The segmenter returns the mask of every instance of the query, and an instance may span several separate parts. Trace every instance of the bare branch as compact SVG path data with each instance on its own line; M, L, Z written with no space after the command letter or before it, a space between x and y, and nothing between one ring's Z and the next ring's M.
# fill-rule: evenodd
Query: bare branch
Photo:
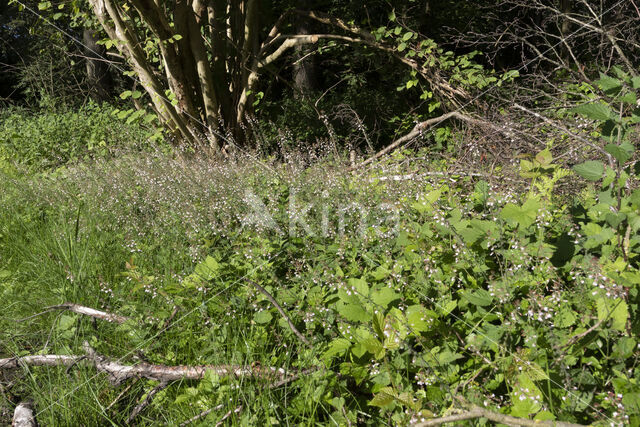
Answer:
M126 421L127 424L130 424L135 418L145 407L149 405L154 396L160 391L167 387L171 383L167 381L161 381L158 385L148 392L144 400L137 405L134 409L129 416Z
M200 419L205 417L210 413L215 410L217 410L221 409L225 405L221 404L214 407L206 410L187 420L180 424L180 427L183 427Z
M350 167L346 170L349 172L359 169L369 164L395 149L403 144L412 140L423 134L427 128L444 121L448 119L454 118L468 123L493 127L503 132L505 131L487 122L461 113L457 111L453 111L445 114L438 117L426 120L415 125L412 131L396 140L373 156L360 163Z
M267 297L267 298L276 308L287 322L289 326L299 339L304 342L307 346L311 347L311 344L304 335L302 335L292 322L289 317L280 305L270 293L260 285L251 279L245 278L246 281L252 285L263 294Z
M494 412L478 407L474 407L470 410L459 414L433 419L420 423L416 424L416 427L420 427L437 426L448 423L453 423L466 420L481 418L485 418L496 423L500 423L514 426L533 427L549 426L558 427L583 427L582 425L567 422L557 421L545 421L524 419Z

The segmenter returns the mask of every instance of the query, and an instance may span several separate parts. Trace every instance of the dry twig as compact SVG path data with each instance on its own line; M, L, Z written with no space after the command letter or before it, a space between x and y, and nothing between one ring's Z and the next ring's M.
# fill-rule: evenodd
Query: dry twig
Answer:
M224 404L221 404L214 407L206 410L180 424L180 427L183 427L189 424L207 416L210 413L215 410L217 410L222 409L223 405Z
M474 407L470 410L459 414L433 419L417 424L416 427L438 426L447 423L455 423L466 420L481 418L485 418L496 423L506 424L514 426L533 427L551 426L556 427L584 427L581 425L567 422L557 421L550 421L532 420L515 417L490 411L479 407Z
M246 281L255 287L259 291L267 297L267 298L276 308L287 322L292 331L296 334L296 336L308 346L311 347L311 343L307 339L294 325L289 317L280 305L270 293L260 285L251 279L245 278Z
M135 418L151 401L155 395L160 391L167 387L171 383L167 381L161 381L158 385L148 392L144 400L137 405L125 422L129 425Z

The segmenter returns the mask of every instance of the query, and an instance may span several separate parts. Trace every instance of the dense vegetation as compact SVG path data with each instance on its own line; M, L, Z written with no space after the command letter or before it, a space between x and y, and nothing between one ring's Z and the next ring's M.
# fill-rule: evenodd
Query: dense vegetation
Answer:
M30 401L40 425L212 424L261 425L489 425L640 425L640 199L637 126L640 122L637 29L640 14L632 4L580 1L444 1L355 4L348 2L238 2L237 10L214 0L208 25L196 12L198 3L134 0L129 3L109 2L111 14L99 17L98 2L0 4L0 82L4 82L0 116L0 424L8 424L18 404ZM205 57L224 87L217 110L206 95L208 78L196 64ZM125 37L109 29L115 15L130 33ZM229 38L221 41L215 23L229 27ZM158 15L156 20L134 13L141 8ZM131 38L145 43L138 58ZM198 33L208 55L198 57ZM202 25L187 37L179 28ZM286 36L269 34L274 23ZM257 51L240 46L263 43ZM66 36L83 39L80 48ZM143 82L148 71L155 83ZM237 28L240 16L248 29Z

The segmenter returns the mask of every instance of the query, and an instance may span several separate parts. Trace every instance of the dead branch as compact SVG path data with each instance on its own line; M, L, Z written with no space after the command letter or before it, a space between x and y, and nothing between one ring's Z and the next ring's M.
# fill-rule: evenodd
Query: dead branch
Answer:
M207 416L210 413L215 410L217 410L222 409L223 405L224 404L220 404L215 407L208 409L193 417L180 424L180 427L183 427L189 424Z
M417 424L416 427L438 426L447 423L453 423L466 420L481 418L485 418L496 423L500 423L514 426L535 427L547 426L562 427L581 427L583 425L559 421L545 421L524 419L494 412L478 407L474 407L470 410L459 414L433 419Z
M457 111L453 111L435 118L429 119L416 124L411 132L399 138L383 149L371 157L360 163L350 167L346 170L349 172L359 169L369 164L402 145L416 138L421 135L430 127L451 118L455 118L462 121L472 124L489 126L502 132L506 131L497 126L487 122L461 113Z
M125 422L129 425L135 418L151 401L155 395L160 391L167 387L171 383L167 381L161 381L158 385L148 392L144 400L137 405Z
M310 347L312 346L305 336L301 334L299 330L294 325L289 317L280 305L270 293L260 285L252 280L247 278L244 279L252 285L259 291L267 297L267 298L276 308L287 322L289 326L296 336L308 346Z
M33 403L28 401L26 402L22 402L15 407L14 414L12 423L12 427L36 427L37 423L33 411Z
M308 375L320 369L321 368L317 368L313 368L307 369L291 376L287 378L280 380L274 383L269 386L269 389L274 389L280 387L289 383L295 381L300 378Z
M187 366L183 365L175 366L157 365L146 363L142 363L135 365L125 365L98 354L85 342L83 346L87 355L35 355L0 359L0 369L15 369L26 366L68 366L78 363L84 363L93 366L99 371L107 374L110 382L114 385L118 385L131 378L144 378L164 382L169 382L179 380L201 380L207 371L213 371L216 375L225 376L245 377L257 379L282 379L291 376L288 372L281 368L271 367L235 365L207 365Z
M242 409L242 405L241 405L232 410L228 411L216 424L215 427L217 427L221 426L226 419L232 415L232 413L239 413Z
M597 329L604 321L608 319L608 317L605 317L596 322L596 323L586 330L572 337L563 344L555 346L554 349L558 350L570 347L572 345L586 336Z
M515 102L514 106L524 112L533 116L558 129L562 131L567 135L575 139L592 148L602 154L606 156L608 160L611 167L615 169L615 163L613 157L607 152L602 148L585 138L572 132L564 126L536 112L532 111L525 107L516 103Z
M105 412L112 408L132 387L139 379L135 379L134 381L130 382L112 402L112 403L108 405L105 409Z
M115 323L121 324L127 321L129 319L127 317L102 311L72 303L64 303L64 304L53 306L47 307L44 309L49 311L56 310L67 310L75 313L84 315L92 317L97 319L104 320Z

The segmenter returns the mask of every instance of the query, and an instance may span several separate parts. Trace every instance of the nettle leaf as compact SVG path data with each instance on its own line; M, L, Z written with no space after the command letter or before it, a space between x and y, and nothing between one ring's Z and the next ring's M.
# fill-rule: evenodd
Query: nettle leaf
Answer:
M425 195L418 201L412 204L412 208L421 213L429 212L434 209L434 204L437 202L441 195L442 191L441 189L437 189L430 192Z
M336 305L336 310L345 318L350 321L359 322L364 322L368 320L370 316L368 315L367 311L363 308L361 304L352 302L350 303L346 303L340 300Z
M371 401L369 401L369 405L373 406L382 407L380 408L386 407L394 403L396 396L395 391L390 387L384 387L375 395Z
M369 295L369 287L365 279L359 278L350 278L347 283L349 287L359 295L366 297Z
M554 323L555 327L560 328L567 328L575 324L576 318L573 312L570 308L566 306L562 306L559 310L555 318L554 319Z
M611 109L606 105L599 103L589 103L591 104L586 104L573 108L571 111L584 116L590 119L604 121L615 117L615 115Z
M374 289L371 293L370 297L373 302L378 305L385 309L388 307L391 302L401 297L401 295L397 293L385 285L381 287Z
M631 156L633 152L633 147L629 144L625 146L614 144L607 144L605 147L605 151L612 155L620 164L624 164ZM631 151L627 151L630 147Z
M517 381L511 392L511 398L513 405L511 408L511 414L520 417L527 417L531 414L539 412L542 408L541 404L542 400L542 393L529 376L525 374L521 374L517 376Z
M620 337L614 346L612 356L623 360L632 356L637 344L635 339L630 337Z
M323 355L321 359L329 360L336 356L344 356L351 346L352 345L350 341L344 338L337 338L330 343L328 348Z
M622 81L619 80L601 73L600 78L596 83L603 91L609 95L614 95L618 93L622 89L623 85Z
M572 168L577 174L586 179L590 181L596 181L602 178L604 171L604 164L600 161L586 161L586 162L576 165Z
M197 276L204 280L210 280L216 277L217 273L220 269L220 265L212 256L207 256L205 260L197 265L194 271Z
M500 214L501 217L509 222L514 222L525 228L532 224L535 220L537 216L537 212L539 208L539 201L534 198L530 198L521 207L511 203L507 203L503 208Z
M628 306L624 300L618 298L614 299L603 298L597 299L597 304L598 320L606 321L608 319L612 319L611 327L615 330L621 331L625 331L626 324L629 317Z
M550 165L553 159L553 157L549 149L546 149L541 151L535 156L535 160L540 166L545 167L546 167Z
M493 300L493 298L487 290L479 289L472 292L466 292L462 294L463 298L472 304L476 306L483 306L481 307L487 306L491 304Z

